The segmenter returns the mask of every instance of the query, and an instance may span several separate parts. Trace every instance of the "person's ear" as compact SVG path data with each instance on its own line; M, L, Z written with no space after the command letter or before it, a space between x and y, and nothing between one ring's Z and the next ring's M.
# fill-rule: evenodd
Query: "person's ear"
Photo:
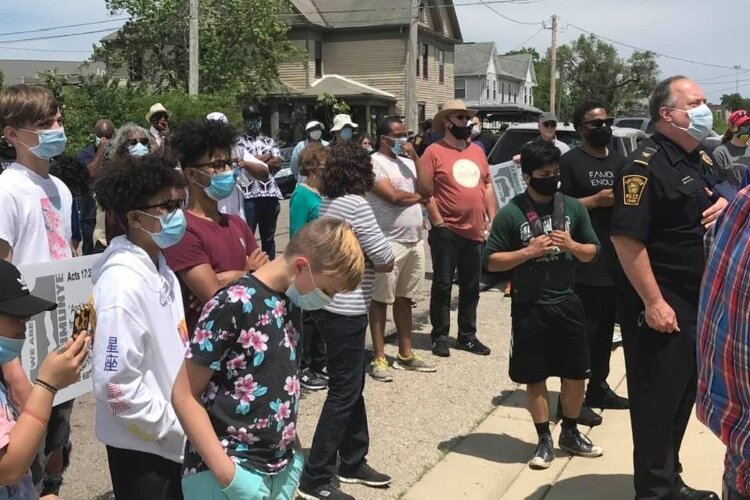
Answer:
M673 120L670 113L670 108L667 106L662 106L659 111L659 114L662 120L670 124Z
M3 127L3 134L7 141L13 145L18 139L18 131L14 127L8 126Z

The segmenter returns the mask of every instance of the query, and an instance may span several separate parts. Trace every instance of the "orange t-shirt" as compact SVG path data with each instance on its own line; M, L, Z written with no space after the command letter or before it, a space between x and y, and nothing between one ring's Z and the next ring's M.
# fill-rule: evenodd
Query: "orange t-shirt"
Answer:
M455 150L442 140L429 146L421 158L421 166L432 173L434 180L434 198L446 227L455 233L465 238L480 242L484 240L485 215L485 188L491 181L488 162L481 148L468 146L462 151Z

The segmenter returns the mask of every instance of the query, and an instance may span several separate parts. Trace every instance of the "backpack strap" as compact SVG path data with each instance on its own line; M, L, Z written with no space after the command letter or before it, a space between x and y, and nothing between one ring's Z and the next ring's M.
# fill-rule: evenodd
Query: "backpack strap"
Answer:
M527 193L523 193L518 199L519 206L523 211L531 229L533 236L536 237L547 234L552 231L544 229L542 221L534 208L532 203ZM552 226L551 230L566 230L565 211L565 198L562 193L558 192L554 195L553 201Z

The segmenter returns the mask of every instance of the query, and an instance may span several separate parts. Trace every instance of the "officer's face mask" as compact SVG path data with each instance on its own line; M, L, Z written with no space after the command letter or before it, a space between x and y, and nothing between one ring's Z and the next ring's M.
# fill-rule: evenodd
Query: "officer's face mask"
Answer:
M679 108L669 107L673 111L679 111L687 114L690 120L690 124L688 128L679 127L672 122L672 126L676 128L684 131L696 140L700 142L707 138L712 130L713 124L713 114L710 108L704 102L697 107L685 110Z

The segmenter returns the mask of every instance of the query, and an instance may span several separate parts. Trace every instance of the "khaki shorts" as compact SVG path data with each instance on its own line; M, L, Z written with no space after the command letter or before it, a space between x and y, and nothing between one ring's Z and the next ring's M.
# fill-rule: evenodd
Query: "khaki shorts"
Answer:
M407 298L416 300L424 279L425 271L425 258L424 243L420 241L415 243L403 243L391 241L392 248L395 254L395 261L393 271L389 273L376 273L373 294L373 300L387 304L393 304L396 298Z

